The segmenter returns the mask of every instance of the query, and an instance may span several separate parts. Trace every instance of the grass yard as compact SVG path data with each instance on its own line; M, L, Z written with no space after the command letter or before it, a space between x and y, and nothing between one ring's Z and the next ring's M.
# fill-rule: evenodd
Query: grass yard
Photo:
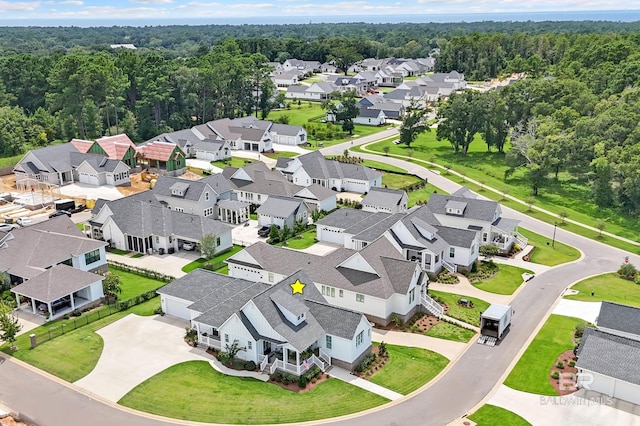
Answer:
M554 266L576 260L580 257L580 253L576 248L557 241L554 242L554 247L550 247L551 239L535 233L526 229L519 228L519 231L522 235L528 238L528 242L536 247L531 257L531 262L550 266Z
M419 160L430 161L451 169L479 182L522 200L531 196L531 190L528 184L523 170L517 170L508 181L504 182L504 173L508 168L504 159L505 155L497 152L487 153L485 144L479 135L475 138L466 156L454 153L449 142L445 140L437 141L435 130L419 136L411 148L411 161L421 164ZM624 215L615 210L597 207L591 200L591 189L587 183L581 182L566 173L560 173L557 181L552 180L549 186L541 189L541 193L536 198L535 205L557 214L565 212L568 218L592 226L600 219L606 220L606 231L625 237L634 241L640 240L640 221L633 217ZM368 145L367 150L384 153L383 148L389 146L389 155L409 156L406 145L394 145L391 139ZM505 205L550 223L558 222L558 218L537 211L529 212L527 206L509 200ZM614 246L636 253L640 253L640 247L605 236L601 241ZM597 237L598 233L576 225L566 224L565 229L593 239ZM451 179L466 185L476 192L480 187L451 174ZM502 199L502 194L484 190L483 195L491 199L498 200ZM509 144L504 148L509 149ZM445 170L442 175L447 175Z
M436 296L449 306L449 310L447 314L449 316L472 325L479 326L479 321L480 313L486 310L490 304L483 300L471 297L439 291L429 290L429 294L433 297ZM458 305L457 301L463 298L474 303L474 308L466 308Z
M383 173L382 180L382 186L392 189L401 189L416 183L421 182L421 180L419 177L412 175L407 175L392 173Z
M401 346L386 344L389 355L389 360L383 368L371 376L370 381L404 395L408 394L423 386L431 380L444 369L449 362L449 360L441 355L431 351L419 348Z
M307 248L316 243L315 239L317 234L315 227L314 228L306 231L298 235L287 240L286 243L282 243L276 244L279 246L285 246L289 248L299 250Z
M361 411L387 403L387 399L336 379L331 379L320 384L310 391L303 393L292 392L275 385L259 381L255 379L226 376L217 372L206 361L192 361L175 365L140 384L121 399L118 403L131 408L163 416L191 421L233 424L267 424L309 421L344 415Z
M577 283L570 288L576 290L580 292L575 295L568 295L563 298L567 299L594 302L605 301L609 301L622 304L640 307L640 286L631 281L625 279L621 277L616 273L609 273L585 279Z
M505 426L530 426L530 423L520 416L510 411L503 408L487 404L484 404L481 408L467 418L473 421L479 426L492 426L496 425Z
M11 167L15 166L25 154L22 154L10 157L6 157L0 158L0 168Z
M504 384L514 389L526 392L543 395L558 395L552 386L549 379L550 370L561 353L574 347L573 340L573 333L576 325L586 321L577 318L555 315L551 315L531 343L507 378Z
M425 334L426 336L444 339L453 341L467 343L475 334L475 332L458 326L457 325L445 322L440 322L434 326L429 329Z
M275 159L279 159L277 158L282 157L291 158L297 156L301 154L297 152L285 151L277 151L279 152L270 153L266 153L265 151L264 155L270 158Z
M110 248L106 251L117 255L126 255L132 252L127 250L122 250L114 248Z
M372 160L364 159L361 164L364 166L376 169L382 171L387 171L399 173L407 173L406 170L399 167L384 163Z
M251 159L247 158L236 157L232 157L227 160L211 161L212 165L217 167L223 169L228 166L236 168L240 168L248 164L255 162L256 160Z
M111 272L120 276L122 292L118 296L118 300L126 300L152 290L154 290L164 285L163 282L128 272L110 268Z
M242 250L244 247L238 245L234 245L231 249L219 254L208 260L204 258L199 258L188 264L183 267L182 271L187 273L197 268L203 268L206 263L214 264L222 261Z
M510 295L514 293L521 284L523 284L522 273L528 273L533 274L533 271L528 270L521 268L503 264L498 264L499 269L497 274L493 277L484 281L473 282L472 285L481 290L497 294Z
M103 349L103 340L95 331L118 320L131 313L144 316L153 315L156 308L160 306L160 298L157 297L135 306L125 311L118 312L65 334L42 344L31 350L29 334L33 333L39 335L51 327L59 327L63 324L72 322L73 319L50 322L19 336L15 344L20 348L14 352L10 351L7 344L0 346L0 350L69 382L74 382L90 373L97 363Z
M431 184L427 183L425 187L418 190L409 192L407 197L409 198L408 203L409 207L416 205L418 201L422 202L426 202L430 197L432 193L436 192L442 194L447 194L447 192L442 190Z

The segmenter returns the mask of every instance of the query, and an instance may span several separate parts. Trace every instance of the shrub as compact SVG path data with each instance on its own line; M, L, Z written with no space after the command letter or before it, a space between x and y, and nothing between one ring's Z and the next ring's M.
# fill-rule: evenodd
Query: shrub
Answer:
M251 371L255 370L256 366L256 364L254 361L250 360L244 363L244 369L247 370Z
M379 348L378 353L381 358L383 358L387 356L388 354L387 347L386 349L386 345L383 341L379 344Z
M298 384L299 388L303 389L306 388L307 384L307 379L305 376L301 376L298 380Z
M564 362L560 361L558 362L557 363L557 368L562 369L563 369L565 365Z
M66 320L68 320L70 318L69 314L65 314L63 318Z
M634 278L634 283L640 285L640 274L638 273L637 272Z
M373 353L371 353L366 357L353 369L357 372L362 372L366 370L369 366L375 359L376 355Z
M393 322L395 326L399 328L401 327L403 323L401 319L396 315L392 315L391 320L391 322Z
M553 371L552 375L550 376L554 379L558 380L560 376L560 375L559 371Z
M445 269L440 272L436 277L435 281L439 283L448 284L456 284L459 282L459 278L454 274L450 273L449 271Z
M575 367L576 363L576 362L572 360L571 361L570 360L568 364L569 366L570 367Z
M71 316L77 317L81 316L81 312L77 309L74 309L76 310L72 311Z
M619 275L626 279L631 280L635 277L637 273L637 269L636 268L633 264L629 263L623 263L619 268L617 272Z
M580 338L581 338L584 332L585 326L584 324L580 323L575 326L575 337Z
M155 308L154 313L155 314L164 315L164 313L161 306L159 306Z
M198 338L198 334L197 330L186 326L185 331L186 331L185 335L185 339L187 343L193 346L195 346L197 343Z
M314 376L311 380L312 384L315 384L317 382L317 378L315 377Z

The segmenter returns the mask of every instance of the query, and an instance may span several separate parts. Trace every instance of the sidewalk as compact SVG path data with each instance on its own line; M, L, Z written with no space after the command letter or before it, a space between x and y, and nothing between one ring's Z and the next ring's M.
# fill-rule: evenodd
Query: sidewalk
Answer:
M232 156L234 157L251 159L261 161L269 168L274 168L276 164L277 160L269 157L265 155L258 152L239 150L235 150L237 151L232 151Z
M504 264L521 268L530 270L537 274L545 272L551 269L552 267L536 263L524 261L522 257L528 254L533 250L534 246L528 245L525 249L516 254L513 258L509 258L497 256L492 257L493 262L500 264Z
M438 353L451 360L456 359L458 355L464 351L467 344L460 342L456 342L444 339L436 338L414 333L408 333L388 330L372 329L372 341L379 342L383 341L387 344L391 344L395 345L420 348L432 351Z
M508 305L513 296L514 295L501 295L484 291L477 288L472 285L467 278L460 274L457 274L460 282L456 284L444 284L433 282L429 282L429 289L432 290L440 291L473 297L492 303Z
M384 397L393 401L401 398L404 396L396 392L355 376L346 370L337 366L333 366L329 372L331 376L355 386Z
M559 303L555 307L552 313L558 315L573 317L579 318L591 323L595 323L600 311L602 302L589 302L566 299L560 299Z

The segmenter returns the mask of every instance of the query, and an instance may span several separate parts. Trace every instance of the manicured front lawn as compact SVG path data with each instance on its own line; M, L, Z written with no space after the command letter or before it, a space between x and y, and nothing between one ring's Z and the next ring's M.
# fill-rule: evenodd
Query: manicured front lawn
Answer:
M471 297L439 291L429 290L429 294L432 296L436 296L449 306L449 310L446 315L472 325L479 326L479 321L480 313L486 310L490 304L483 300ZM474 308L468 308L460 306L456 303L462 298L463 298L474 303Z
M407 175L391 173L384 173L382 177L382 186L392 189L401 189L413 184L418 183L422 181L419 177L411 175Z
M576 324L584 324L585 321L577 318L555 315L551 315L531 343L507 378L504 384L514 389L526 392L543 395L558 395L550 383L549 376L552 367L560 354L574 347L573 336Z
M531 256L531 262L551 266L555 266L564 263L576 260L580 257L580 253L576 248L557 241L551 247L552 236L542 236L526 229L519 228L519 232L528 239L528 243L536 247Z
M160 306L160 299L157 297L135 306L125 311L118 312L99 320L71 331L31 349L29 335L33 333L39 335L47 331L51 327L59 327L63 324L71 324L74 319L51 322L18 336L16 344L19 348L16 352L10 351L7 344L0 346L0 350L69 382L74 382L90 373L97 363L103 349L103 340L95 331L118 320L131 313L144 316L154 315L154 310ZM77 319L78 323L82 320L82 316Z
M408 193L408 204L410 208L415 205L419 202L424 203L429 200L432 193L436 192L442 194L447 194L447 192L429 183L428 182L426 186L418 190L412 191Z
M512 295L523 282L522 275L524 273L534 274L532 271L521 268L503 264L498 264L499 269L497 274L492 278L482 281L474 282L471 284L481 290L497 294Z
M408 394L419 388L431 380L445 368L449 361L448 359L441 355L431 351L419 348L401 346L386 344L389 356L387 364L380 370L371 376L370 381L404 395Z
M275 385L248 378L225 376L212 369L207 361L192 361L175 365L140 384L121 399L118 403L131 408L168 417L193 421L238 424L266 424L310 421L343 415L361 411L384 404L389 400L336 379L331 379L320 384L310 391L303 393L292 392Z
M364 159L361 164L364 166L376 169L382 171L387 171L401 173L407 173L406 170L396 166L372 160Z
M425 334L427 336L465 343L469 341L475 334L472 330L469 330L450 323L444 322L440 322L429 329Z
M207 263L215 264L223 261L229 257L242 250L244 247L237 245L235 245L229 250L219 254L208 260L204 258L199 258L188 264L183 267L182 271L187 273L197 268L204 268L204 265Z
M621 277L616 273L609 273L585 279L577 283L570 288L573 290L579 290L578 294L564 296L565 299L594 302L605 301L609 301L632 306L640 307L640 286L631 281L625 279Z
M144 293L158 288L163 286L163 282L128 272L115 269L116 268L110 268L111 272L120 276L122 292L118 296L118 300L126 300Z
M236 157L232 157L225 161L224 160L214 161L211 162L212 165L217 167L223 169L228 166L236 168L240 168L248 164L256 161L251 159L245 158Z
M106 251L117 255L126 255L130 253L131 252L127 250L123 250L115 248L110 248Z
M264 155L270 158L277 159L280 157L284 157L289 158L295 157L302 154L297 152L283 151L277 151L279 152L269 153L265 152Z
M278 246L285 246L289 248L299 250L307 248L316 243L315 239L317 235L315 227L314 228L306 231L298 235L287 240L286 243L279 243Z
M505 426L530 426L530 423L520 416L510 411L503 408L487 404L481 407L481 408L467 418L473 421L479 426L492 426L496 425Z

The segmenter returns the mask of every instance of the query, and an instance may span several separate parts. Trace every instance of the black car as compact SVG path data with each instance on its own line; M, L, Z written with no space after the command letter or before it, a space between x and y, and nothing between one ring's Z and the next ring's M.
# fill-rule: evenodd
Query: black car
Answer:
M49 218L52 218L63 215L68 215L66 216L71 217L71 213L69 211L63 210L57 210L49 215Z
M262 237L266 237L269 236L270 230L271 229L270 226L262 226L258 231L258 236Z

